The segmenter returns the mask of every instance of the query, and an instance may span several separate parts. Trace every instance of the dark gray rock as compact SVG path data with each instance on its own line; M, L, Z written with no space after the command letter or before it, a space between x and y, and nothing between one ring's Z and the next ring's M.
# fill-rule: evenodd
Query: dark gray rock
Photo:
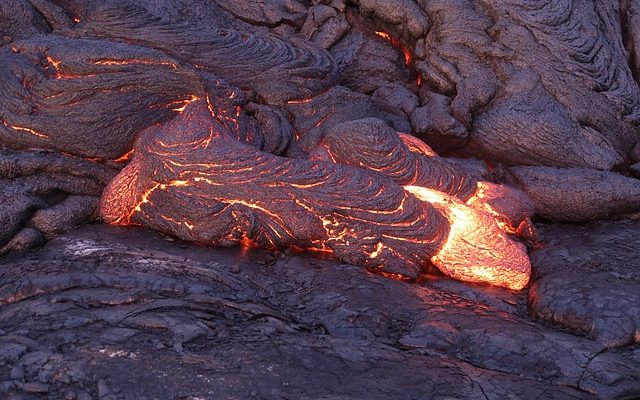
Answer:
M428 398L522 398L575 399L632 397L640 394L640 364L596 342L531 321L527 315L525 294L476 285L469 286L432 276L420 284L397 281L327 259L293 253L277 254L245 249L209 249L173 241L143 230L95 226L59 236L38 252L5 258L0 268L0 330L19 333L24 339L4 333L0 342L22 344L24 354L6 360L8 368L0 370L0 381L16 382L1 386L4 395L48 390L47 396L62 398L65 393L85 393L93 397L106 393L123 399L188 397L397 399ZM55 345L64 331L74 332L73 345ZM62 323L72 317L84 319L82 323L69 325ZM20 368L23 374L12 378L7 374L13 368ZM231 272L229 265L241 265L240 272Z
M620 1L604 1L577 3L567 0L542 3L535 7L526 1L478 3L457 0L453 1L423 1L419 2L430 18L430 32L415 44L416 65L429 88L450 98L449 109L443 115L452 115L471 131L471 141L463 147L470 153L516 165L540 165L610 169L621 163L638 139L638 121L640 117L640 92L631 72L624 47L620 15ZM635 30L636 23L628 26Z
M513 175L513 185L521 189L530 196L534 203L536 214L547 219L558 221L580 222L610 217L619 214L640 211L640 180L628 177L612 172L578 168L526 167L514 167L510 170Z
M353 2L358 6L361 13L365 16L372 19L382 21L394 31L410 40L421 37L428 32L429 24L428 17L424 11L415 1L411 0L357 0Z
M397 82L407 83L412 80L411 72L406 68L404 54L389 41L377 36L372 33L352 32L343 37L331 50L340 70L343 85L357 92L371 94L379 87Z
M543 247L531 253L533 281L529 294L530 308L535 318L570 330L594 339L608 347L619 347L638 343L640 338L640 280L637 273L640 268L640 221L595 222L584 226L558 225L542 226Z

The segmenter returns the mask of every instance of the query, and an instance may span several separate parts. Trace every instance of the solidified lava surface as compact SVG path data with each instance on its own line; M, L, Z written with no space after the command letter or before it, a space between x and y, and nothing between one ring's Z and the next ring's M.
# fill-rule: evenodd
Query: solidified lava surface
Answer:
M636 0L557 1L321 0L2 0L0 12L0 399L153 399L250 398L413 399L417 398L632 399L640 397L639 247L640 171L640 6Z
M0 265L0 389L4 398L114 398L118 399L235 398L348 398L352 399L483 398L561 399L634 398L640 391L640 357L636 346L610 341L606 337L627 337L629 325L619 324L612 310L635 319L633 300L638 287L623 275L637 267L637 247L628 253L629 263L614 259L622 247L634 244L640 225L636 223L596 223L582 227L577 256L570 257L564 249L576 240L574 226L543 227L542 233L551 246L533 254L537 290L530 292L539 320L529 318L527 294L489 286L466 284L436 275L419 284L391 279L314 254L294 252L278 254L257 249L200 247L141 229L95 225L56 237L40 250L6 257ZM580 321L586 318L600 319L598 332L588 333L578 327L558 329L563 320ZM599 305L608 292L607 307L589 308L587 293L594 293ZM573 271L545 272L542 265L561 266L574 262ZM583 277L568 290L553 290L575 276ZM545 310L548 304L576 304L575 308ZM598 259L607 267L598 270L588 263Z

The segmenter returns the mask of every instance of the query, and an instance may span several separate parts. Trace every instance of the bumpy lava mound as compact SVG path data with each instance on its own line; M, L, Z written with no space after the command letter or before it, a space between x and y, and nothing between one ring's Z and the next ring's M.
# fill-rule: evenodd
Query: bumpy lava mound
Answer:
M159 17L153 10L158 7L151 2L137 2L122 0L70 0L62 2L55 2L63 7L47 2L38 2L38 10L46 15L57 14L74 15L77 22L55 20L53 29L65 35L121 41L159 50L174 58L193 65L201 71L224 77L233 84L241 88L251 88L272 104L282 104L287 100L309 96L337 84L338 76L336 63L328 53L316 47L300 42L295 45L271 35L242 32L224 27L223 16L185 21ZM210 9L216 5L209 3L206 7ZM179 14L187 14L186 9Z
M400 185L425 187L447 194L485 211L491 214L505 230L532 238L532 226L529 218L533 213L533 204L525 193L514 188L485 181L479 181L466 171L453 164L451 159L441 158L430 147L413 136L396 132L381 120L373 118L367 118L339 124L330 129L325 136L321 145L312 153L312 158L331 161L372 170L391 179Z
M58 37L47 35L17 42L0 51L0 86L5 95L0 98L0 144L9 146L13 149L42 148L98 159L115 159L121 157L131 149L135 135L145 127L172 118L191 102L206 97L206 93L227 91L240 103L240 95L220 82L155 50L132 45L95 40ZM262 139L256 129L248 129L246 118L240 118L233 110L233 124L240 124L234 131L239 140L259 145Z
M143 131L135 147L133 160L106 189L102 201L102 215L107 222L123 225L142 225L192 241L225 246L254 242L259 246L273 248L288 246L330 251L346 262L405 277L415 278L423 267L433 262L446 274L462 280L491 283L515 289L523 288L528 282L530 267L524 246L509 239L490 214L467 205L442 192L434 191L439 197L433 198L421 192L420 199L410 193L424 188L408 189L373 171L330 162L281 158L234 140L233 126L221 124L216 117L219 113L210 100L192 102L179 117L163 125L154 125Z

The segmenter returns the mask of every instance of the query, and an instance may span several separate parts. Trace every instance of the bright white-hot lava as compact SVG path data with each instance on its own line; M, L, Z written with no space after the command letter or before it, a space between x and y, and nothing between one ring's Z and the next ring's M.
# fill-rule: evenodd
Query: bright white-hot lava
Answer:
M450 224L450 232L445 242L431 260L440 270L451 277L465 281L487 283L505 287L515 290L519 290L526 286L529 280L531 268L529 259L524 245L511 239L499 225L494 216L483 210L469 206L457 199L444 193L434 190L416 186L405 186L405 189L421 200L431 204L444 214Z

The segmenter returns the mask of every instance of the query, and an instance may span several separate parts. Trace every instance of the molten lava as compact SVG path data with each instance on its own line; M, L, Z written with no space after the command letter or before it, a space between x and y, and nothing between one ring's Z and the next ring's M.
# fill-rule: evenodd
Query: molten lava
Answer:
M375 34L380 37L390 42L394 46L400 49L404 56L405 60L405 64L408 66L412 64L413 60L413 56L409 48L405 46L396 38L385 32L380 31L376 31Z
M457 199L444 193L431 189L414 186L405 186L405 189L420 199L433 205L445 215L450 224L450 232L444 244L430 260L443 272L452 277L463 281L488 283L509 288L515 290L520 290L528 283L530 275L530 265L525 246L509 238L490 213L471 207Z
M392 173L385 177L384 163L375 166L365 165L380 158L375 149L369 148L358 168L340 162L283 158L262 151L238 140L237 125L230 121L241 113L236 107L207 96L206 100L194 99L169 123L150 126L141 132L135 145L132 160L105 190L100 210L106 222L122 225L142 225L191 241L224 246L246 244L272 248L289 247L333 252L340 259L394 277L415 278L426 267L433 263L449 276L466 281L490 283L518 290L528 283L529 265L524 246L511 240L499 226L491 214L437 190L414 186L423 181L441 185L454 195L470 198L477 189L476 183L454 169L427 166L433 178L422 177L424 172L414 170L410 186L403 187ZM395 166L403 166L402 157L430 152L416 142L413 146L419 153L411 152L399 138L384 155L389 160L400 161Z
M529 218L533 213L533 204L526 194L514 188L483 181L478 181L462 170L449 160L439 157L429 146L412 136L396 132L380 119L364 119L338 125L325 135L322 145L312 154L313 158L341 163L374 171L391 179L402 186L416 186L428 188L456 197L467 204L490 213L505 231L516 234L530 224ZM527 233L527 239L531 239L533 234Z
M415 278L430 257L444 242L449 229L446 219L434 208L420 201L392 181L361 169L328 162L281 158L239 142L224 124L212 118L205 102L195 101L169 123L150 127L141 133L131 162L105 190L101 208L105 221L122 225L144 225L191 241L226 246L239 244L248 238L263 247L293 246L307 249L330 250L347 262Z

